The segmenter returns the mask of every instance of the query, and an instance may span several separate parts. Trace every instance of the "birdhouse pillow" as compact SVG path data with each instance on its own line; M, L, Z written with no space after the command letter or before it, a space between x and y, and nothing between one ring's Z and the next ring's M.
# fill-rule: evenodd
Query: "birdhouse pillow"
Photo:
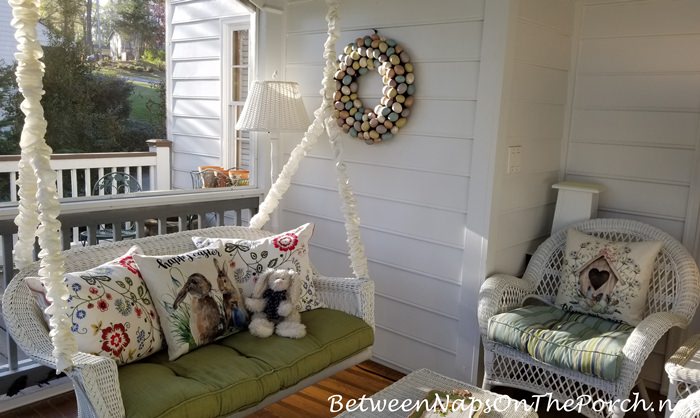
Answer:
M244 328L247 324L247 317L240 289L229 276L229 269L219 244L178 255L167 255L157 256L135 255L134 258L151 293L155 307L158 313L168 348L169 359L173 360L194 349L224 337Z
M313 224L307 223L292 230L268 237L256 240L252 240L229 238L217 238L193 237L193 241L199 249L220 242L226 255L234 279L241 287L246 298L252 296L257 278L265 271L269 269L291 269L298 273L301 280L301 294L297 306L300 312L316 309L324 306L317 296L313 281L314 272L309 259L309 244L314 228Z
M646 306L648 292L656 258L662 247L662 243L657 241L637 242L612 242L585 234L571 228L567 233L567 239L564 259L561 272L561 283L555 303L565 309L625 323L635 326L642 320Z

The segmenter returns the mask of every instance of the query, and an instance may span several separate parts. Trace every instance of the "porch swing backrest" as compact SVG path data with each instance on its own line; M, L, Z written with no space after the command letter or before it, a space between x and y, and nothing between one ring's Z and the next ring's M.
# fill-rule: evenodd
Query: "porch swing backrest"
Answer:
M688 283L679 282L678 277L689 277L687 270L694 268L685 256L687 252L675 239L660 230L639 222L616 219L597 219L577 225L577 230L606 240L619 242L662 241L664 245L656 260L648 296L645 316L658 312L674 312L689 320L688 312L694 312L694 308L690 309L695 302L686 296L693 293L684 290ZM536 290L535 294L553 303L556 297L561 281L560 273L565 254L567 230L565 227L551 236L537 249L530 262L523 278L531 283Z

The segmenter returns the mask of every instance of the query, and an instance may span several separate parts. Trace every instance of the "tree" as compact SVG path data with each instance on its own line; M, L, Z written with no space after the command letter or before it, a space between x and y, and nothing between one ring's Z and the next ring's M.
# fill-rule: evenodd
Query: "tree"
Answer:
M123 36L128 36L132 42L137 45L137 49L136 53L137 57L141 57L147 45L152 45L162 27L157 20L152 17L151 13L152 0L116 0L114 4L116 14L116 18L114 22L115 29Z

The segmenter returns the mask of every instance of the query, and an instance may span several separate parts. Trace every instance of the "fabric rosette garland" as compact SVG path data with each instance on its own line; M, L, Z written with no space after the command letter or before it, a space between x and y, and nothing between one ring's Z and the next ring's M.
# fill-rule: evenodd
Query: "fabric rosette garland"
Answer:
M415 87L415 77L413 65L407 52L396 41L375 34L357 38L354 43L349 43L339 57L338 69L335 74L336 88L334 95L335 116L338 126L353 137L364 140L368 145L390 139L405 125L414 101ZM384 85L380 103L373 108L367 108L358 96L358 77L376 68L381 77Z

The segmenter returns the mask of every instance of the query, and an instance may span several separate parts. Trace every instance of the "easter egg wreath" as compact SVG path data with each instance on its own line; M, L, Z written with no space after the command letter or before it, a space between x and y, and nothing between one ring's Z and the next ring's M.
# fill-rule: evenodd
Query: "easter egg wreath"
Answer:
M339 127L352 136L371 144L390 139L405 125L414 101L415 85L414 69L407 52L394 40L375 35L357 38L355 42L345 46L343 53L339 57L338 69L335 74L336 88L334 95L335 116ZM373 108L366 107L358 96L358 80L361 75L376 69L380 75L384 85L380 103Z

